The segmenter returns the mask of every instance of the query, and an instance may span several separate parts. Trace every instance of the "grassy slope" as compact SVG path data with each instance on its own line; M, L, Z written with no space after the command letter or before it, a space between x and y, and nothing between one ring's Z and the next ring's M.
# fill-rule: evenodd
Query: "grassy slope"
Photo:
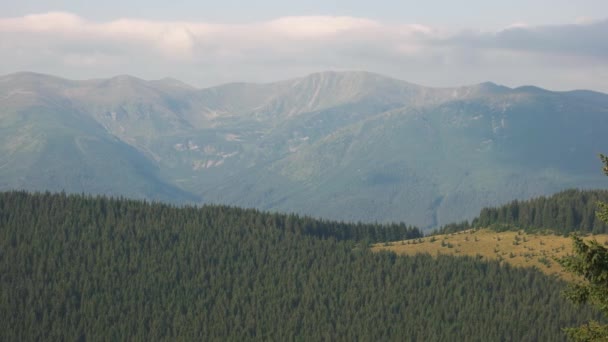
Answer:
M517 232L513 231L497 232L487 229L480 229L442 235L431 236L415 240L407 240L383 244L377 244L372 247L373 251L389 250L404 255L425 254L438 255L477 256L478 258L499 260L518 267L536 267L545 273L550 275L554 274L565 279L570 279L569 275L565 273L555 259L571 253L572 249L572 243L570 238L564 236L549 234L528 234L521 231ZM585 239L595 239L601 243L608 243L608 234L586 236Z

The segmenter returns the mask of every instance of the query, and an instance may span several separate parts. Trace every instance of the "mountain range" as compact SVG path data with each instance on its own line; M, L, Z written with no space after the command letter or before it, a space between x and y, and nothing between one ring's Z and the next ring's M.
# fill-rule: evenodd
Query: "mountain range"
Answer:
M353 221L400 221L426 228L474 217L482 207L555 192L569 187L594 188L606 186L596 154L608 151L608 95L586 90L555 92L531 86L512 88L489 83L449 88L430 88L367 72L322 72L300 78L266 84L234 83L199 90L175 79L147 81L127 76L79 81L25 72L0 76L0 190L17 189L96 193L181 203L218 203L305 214L330 219Z

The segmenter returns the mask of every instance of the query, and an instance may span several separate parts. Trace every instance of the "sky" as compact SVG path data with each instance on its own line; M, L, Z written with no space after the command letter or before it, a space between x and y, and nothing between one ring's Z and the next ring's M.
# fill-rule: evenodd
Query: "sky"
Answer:
M534 85L553 90L589 89L608 93L608 0L534 0L486 1L474 0L448 1L429 0L423 1L331 1L327 0L289 1L268 0L252 1L149 1L0 0L0 74L27 71L45 73L72 79L106 78L125 73L145 79L175 78L200 88L230 82L268 82L304 76L310 73L329 70L365 70L427 86L446 87L474 84L489 81L509 86Z

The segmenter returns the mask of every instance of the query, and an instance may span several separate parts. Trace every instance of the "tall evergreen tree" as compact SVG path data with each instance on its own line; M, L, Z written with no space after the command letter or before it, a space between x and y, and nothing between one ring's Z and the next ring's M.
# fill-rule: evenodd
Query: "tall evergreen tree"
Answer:
M565 284L534 269L517 268L472 258L422 255L403 257L390 253L372 253L361 241L420 233L415 228L402 225L351 224L219 206L177 208L163 204L62 194L29 194L22 192L0 193L0 341L75 340L229 340L304 340L521 341L560 341L566 338L560 327L572 326L601 317L589 308L578 309L559 294Z
M596 241L585 242L580 238L574 235L574 255L562 259L561 263L566 269L582 278L582 280L575 284L570 286L566 293L567 298L577 303L590 303L598 307L604 315L608 316L608 249L601 245ZM576 328L570 328L566 329L568 336L575 341L608 341L608 325L599 323L595 321L591 322ZM598 202L599 209L597 213L598 217L608 224L608 206L606 203ZM608 159L605 155L600 155L603 165L603 171L608 177Z

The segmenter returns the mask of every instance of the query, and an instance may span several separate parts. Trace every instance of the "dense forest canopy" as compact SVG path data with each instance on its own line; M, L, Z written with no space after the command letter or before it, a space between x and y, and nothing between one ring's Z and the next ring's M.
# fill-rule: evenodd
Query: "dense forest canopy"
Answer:
M543 196L523 201L515 200L502 206L482 209L479 216L470 223L466 222L447 225L438 230L442 233L446 233L473 228L486 227L498 230L521 229L528 231L536 231L549 230L561 234L566 234L574 232L600 234L608 233L608 224L597 217L598 201L608 202L608 190L583 190L572 189L560 192L548 197Z
M372 240L371 232L400 230L397 234L420 234L414 228L402 226L368 226L321 221L290 215L281 215L221 206L189 207L179 208L157 203L60 194L30 194L22 192L0 192L0 340L194 340L384 340L559 341L565 338L561 329L597 317L588 307L576 308L560 296L564 284L533 269L520 269L468 258L418 256L399 257L391 253L371 253L362 242Z

